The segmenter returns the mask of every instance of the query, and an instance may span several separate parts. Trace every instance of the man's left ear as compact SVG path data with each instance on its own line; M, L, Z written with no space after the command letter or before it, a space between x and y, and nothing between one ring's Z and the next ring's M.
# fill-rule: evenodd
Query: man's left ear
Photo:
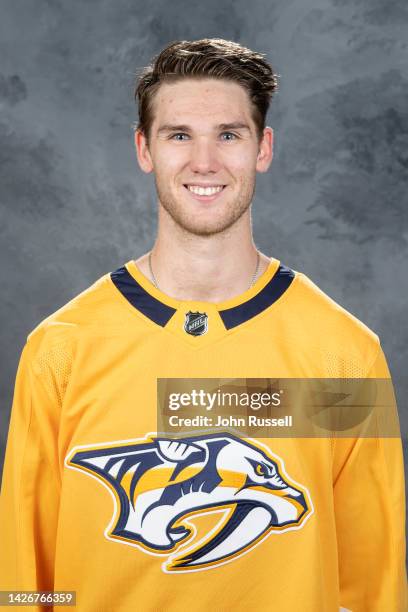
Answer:
M274 136L273 129L268 126L264 128L262 138L259 144L259 149L257 158L256 169L259 172L266 172L271 164L273 156L273 140Z

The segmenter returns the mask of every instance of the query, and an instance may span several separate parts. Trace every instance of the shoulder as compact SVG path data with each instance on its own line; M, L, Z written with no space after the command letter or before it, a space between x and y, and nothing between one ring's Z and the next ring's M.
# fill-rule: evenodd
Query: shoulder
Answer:
M310 318L319 320L319 323L323 325L325 329L340 326L343 331L349 331L369 340L375 341L378 337L375 332L353 314L327 294L304 273L296 271L295 276L297 292L300 299L304 315Z
M27 336L27 349L32 358L39 357L44 353L69 351L83 335L105 327L109 327L109 320L114 320L115 316L112 311L113 295L113 287L110 278L110 273L106 273L62 306L38 323Z
M299 338L304 338L309 346L319 350L327 364L333 362L338 367L339 362L346 364L347 374L353 376L364 375L374 362L380 350L380 341L376 332L370 328L366 324L327 294L304 273L296 271L292 285L289 289L285 309L285 316L291 320L294 334Z

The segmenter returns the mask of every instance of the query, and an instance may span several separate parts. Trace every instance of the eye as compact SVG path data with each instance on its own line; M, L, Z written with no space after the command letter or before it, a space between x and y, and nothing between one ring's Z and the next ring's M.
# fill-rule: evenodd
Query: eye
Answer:
M258 463L255 467L255 473L260 476L264 477L269 478L273 476L275 472L274 468L265 464L261 463Z
M266 466L262 464L258 464L255 468L255 471L257 475L263 476L267 476L267 466Z
M231 132L224 132L221 134L221 138L222 136L226 136L229 138L223 138L221 139L229 141L237 139L238 137L237 135Z
M182 141L186 139L184 137L188 138L188 135L184 133L174 133L170 138L170 139L178 141Z

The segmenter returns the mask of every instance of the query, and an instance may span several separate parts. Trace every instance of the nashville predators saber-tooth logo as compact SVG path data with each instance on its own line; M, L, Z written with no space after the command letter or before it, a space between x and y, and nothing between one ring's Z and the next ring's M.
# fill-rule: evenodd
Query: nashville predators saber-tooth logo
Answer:
M75 447L67 456L66 465L86 472L102 481L112 494L115 502L115 511L111 523L105 532L107 538L139 547L144 552L167 557L162 570L170 573L203 570L229 562L249 551L272 533L300 529L314 510L307 489L289 479L285 473L282 460L272 454L268 447L257 441L240 439L229 433L223 433L172 439L156 437L152 434L141 440L114 442L102 446ZM219 521L200 534L195 524L198 518L211 515Z

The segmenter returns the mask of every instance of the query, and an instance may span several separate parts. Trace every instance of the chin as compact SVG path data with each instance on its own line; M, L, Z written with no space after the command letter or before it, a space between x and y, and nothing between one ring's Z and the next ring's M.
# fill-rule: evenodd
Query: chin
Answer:
M179 202L175 197L162 197L170 195L161 193L159 196L159 201L162 207L172 219L180 228L189 233L198 236L209 236L221 233L227 230L235 224L250 208L251 200L246 197L242 197L235 202L224 202L218 206L209 204L207 211L196 205L191 206L191 202Z
M200 225L180 225L184 230L193 235L198 236L210 236L222 233L224 231L231 226L227 226L221 225L222 226Z
M182 216L178 217L173 217L174 221L184 230L196 236L209 236L218 234L226 231L236 223L242 215L243 213L239 216L233 215L227 218L209 219L203 219L199 220L194 218L186 218Z

